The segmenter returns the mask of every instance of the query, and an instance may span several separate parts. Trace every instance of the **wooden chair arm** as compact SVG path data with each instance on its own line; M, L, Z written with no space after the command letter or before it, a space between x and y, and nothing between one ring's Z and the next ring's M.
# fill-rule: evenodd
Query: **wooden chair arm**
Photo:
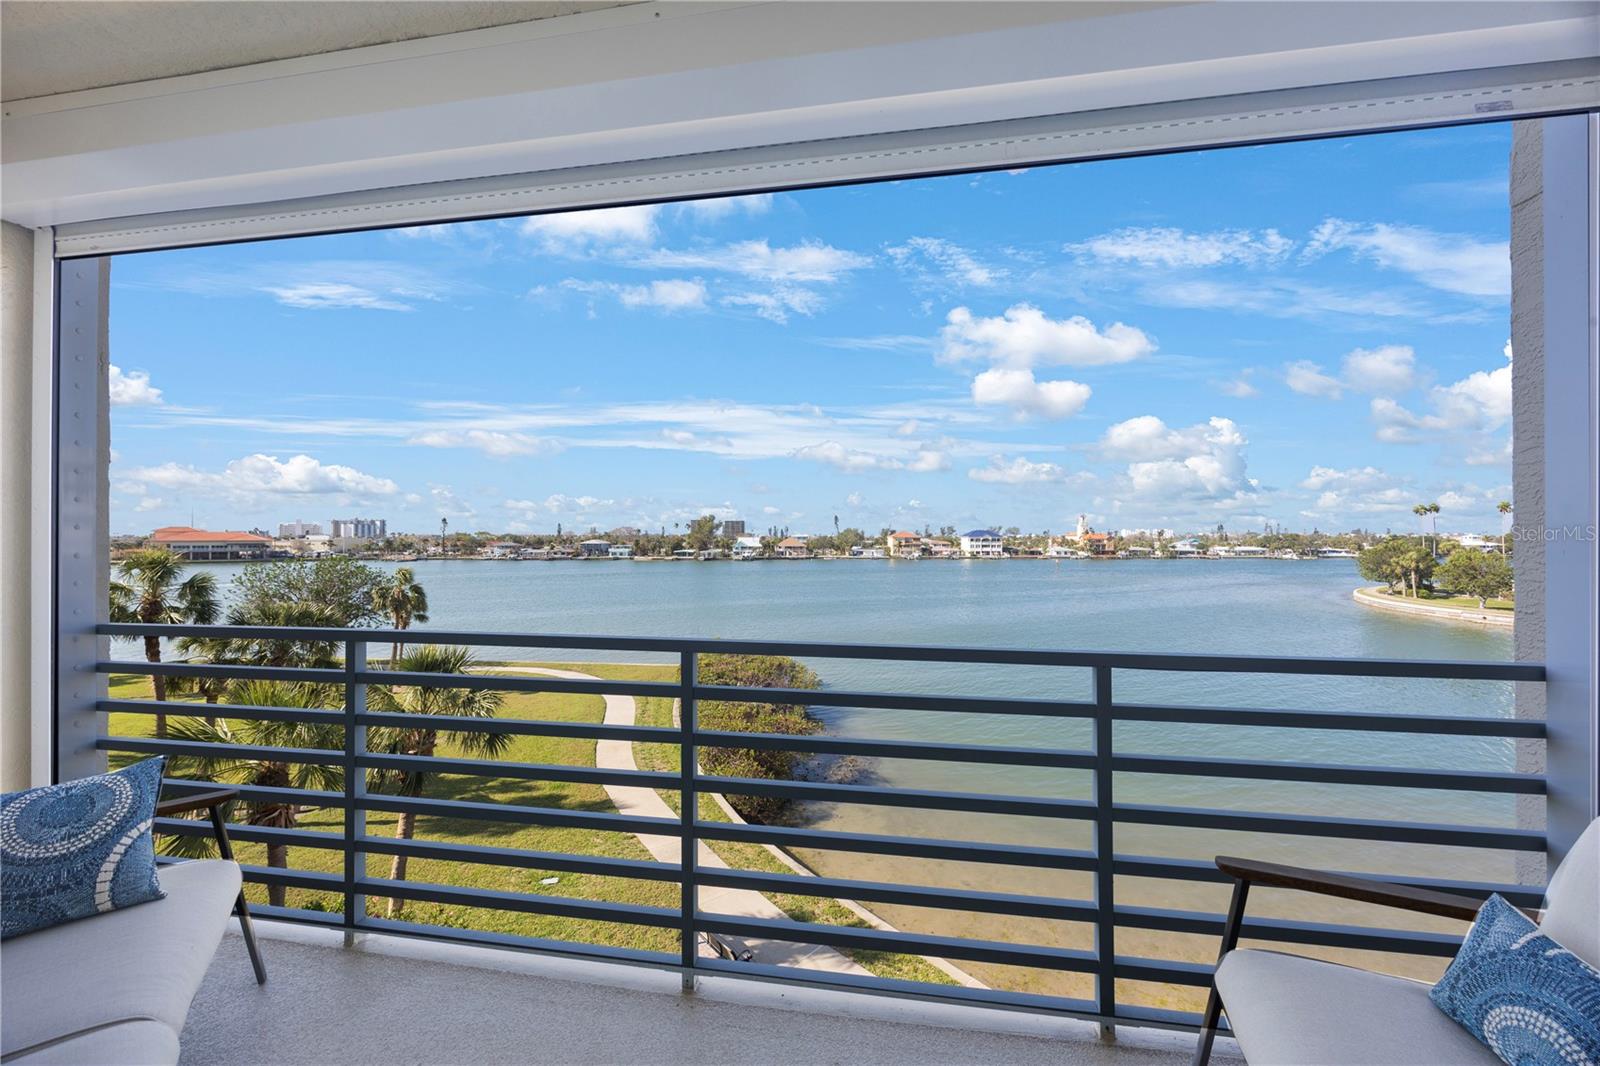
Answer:
M1303 891L1470 921L1474 919L1483 901L1474 897L1317 870L1218 855L1215 861L1219 869L1241 882Z
M240 792L236 787L220 789L162 800L157 803L156 812L157 817L165 817L206 809L213 810L237 798Z

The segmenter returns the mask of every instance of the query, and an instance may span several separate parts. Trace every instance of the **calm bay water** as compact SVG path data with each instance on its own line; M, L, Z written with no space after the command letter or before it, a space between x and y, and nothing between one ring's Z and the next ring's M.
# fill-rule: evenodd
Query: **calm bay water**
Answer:
M873 561L721 563L422 561L410 565L429 594L432 629L1162 652L1504 661L1513 655L1510 630L1414 619L1361 607L1350 596L1360 582L1353 561ZM1114 697L1124 703L1499 716L1511 715L1512 685L1505 683L1118 671ZM1413 734L1201 726L1158 721L1117 726L1118 752L1381 766L1508 770L1515 764L1512 742L1490 738L1432 738ZM1516 825L1513 799L1492 794L1118 773L1117 802L1457 824ZM1512 857L1464 849L1121 825L1114 846L1119 853L1206 859L1227 852L1336 868L1514 881ZM824 686L843 689L1088 699L1089 670L814 660ZM1087 748L1090 730L1080 721L931 712L820 708L816 712L833 735L959 743ZM797 816L820 828L1087 848L1093 844L1085 823L854 805L814 805ZM811 766L811 773L916 788L1080 798L1091 796L1088 772L897 760ZM826 875L1091 897L1086 874L805 852L805 860ZM875 907L897 925L938 932L1077 944L1084 934L1057 923ZM1222 908L1221 890L1179 882L1124 879L1117 885L1120 904ZM1201 938L1131 932L1118 951L1203 959L1213 948ZM561 660L670 661L637 653L484 650L485 657ZM1074 992L1076 978L1010 975L1008 986ZM1361 909L1341 905L1322 917L1361 920ZM237 565L208 566L223 586Z

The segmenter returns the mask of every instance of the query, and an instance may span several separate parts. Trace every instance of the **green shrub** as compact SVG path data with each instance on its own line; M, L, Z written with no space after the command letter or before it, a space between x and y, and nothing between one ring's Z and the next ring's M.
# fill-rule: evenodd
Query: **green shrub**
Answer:
M702 684L769 688L816 689L819 683L815 673L794 659L777 656L702 654L699 659L699 677ZM805 705L702 701L697 708L700 728L708 730L806 736L820 732L822 725L808 715ZM703 747L699 759L706 773L723 776L784 780L790 779L796 766L809 757L806 753L758 749ZM746 820L773 822L788 803L785 799L729 794L728 801Z

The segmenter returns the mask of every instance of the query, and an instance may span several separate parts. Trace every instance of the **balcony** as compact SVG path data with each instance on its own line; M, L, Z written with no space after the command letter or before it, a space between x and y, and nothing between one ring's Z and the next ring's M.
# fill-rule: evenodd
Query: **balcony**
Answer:
M1357 844L1366 874L1537 905L1541 896L1544 776L1512 770L1512 751L1542 748L1545 723L1468 705L1458 715L1127 702L1142 676L1359 679L1452 686L1452 699L1545 678L1540 663L1286 658L343 629L99 624L102 637L202 637L325 647L335 667L104 660L97 673L324 685L322 706L195 705L123 697L99 699L90 715L143 724L158 713L323 726L326 746L274 748L148 736L148 728L99 729L95 746L116 756L166 754L192 766L224 757L337 770L337 790L244 783L241 806L283 803L317 815L293 826L253 824L237 809L229 832L247 847L245 880L283 891L285 903L255 905L258 915L296 932L304 943L270 945L277 976L263 999L239 975L243 952L222 951L185 1036L186 1053L219 1062L241 1024L267 1035L284 1010L330 1010L365 1023L333 1027L356 1048L413 1047L368 989L402 989L404 1002L463 1004L447 1057L492 1061L539 1038L522 1003L551 1004L531 1021L597 1060L616 1056L623 1029L580 1043L586 1017L620 1018L686 1059L734 1057L753 1031L746 1010L773 1005L825 1012L841 1047L877 1049L871 1060L923 1059L947 1037L915 1025L990 1026L1000 1010L1027 1015L1020 1031L1066 1038L1107 1026L1192 1031L1222 923L1223 878L1205 856L1220 850L1270 855L1287 840L1315 849ZM1462 927L1374 909L1330 912L1285 902L1246 921L1246 939L1426 976L1456 951ZM704 702L980 715L1033 728L1048 745L979 744L706 729L697 711ZM715 748L968 765L1003 783L1008 770L1043 767L1061 776L1051 794L920 789L899 784L767 779L704 772L701 752ZM703 655L788 656L823 666L872 661L914 664L940 688L950 671L1027 673L1042 696L730 686L700 680ZM1381 741L1398 734L1436 738L1440 766L1376 765L1240 757L1158 753L1137 730L1159 727L1241 739L1264 730ZM597 659L655 657L657 679L601 679L564 669L482 666L471 673L402 673L367 658L395 642L497 649L506 657L553 651ZM515 715L445 717L370 699L374 689L609 697L603 721ZM368 731L397 729L571 741L572 760L558 763L379 751ZM722 814L726 795L889 812L895 833L747 821ZM1463 814L1445 821L1292 811L1295 788L1308 784L1341 786L1334 794L1429 798ZM1146 1031L1117 1047L1076 1043L1084 1061L1177 1061L1190 1039ZM971 1060L1020 1061L1062 1056L1061 1043L968 1032ZM511 783L520 802L438 786L405 795L368 786L379 776L422 772L438 781ZM1182 778L1211 805L1141 803L1136 781ZM504 845L526 827L566 831L589 845L561 851ZM570 935L535 938L513 932L507 914L561 919ZM513 980L415 962L415 957L532 970ZM864 991L913 1002L900 1013L859 1019ZM1459 868L1504 872L1494 879L1427 876L1439 854ZM1279 810L1240 809L1241 784L1284 800ZM483 870L522 871L516 891L484 886ZM676 710L656 725L634 718L636 700ZM160 831L201 838L202 823L166 818ZM172 794L205 789L205 779L185 772L167 783ZM1184 844L1157 854L1140 850L1153 830ZM832 870L812 871L793 858L843 855ZM693 1011L657 993L699 987ZM542 790L555 785L589 786L585 803ZM903 876L844 876L855 861ZM760 1023L763 1034L804 1024L786 1015ZM1450 756L1465 741L1495 766ZM281 865L260 865L261 845L284 849ZM377 828L409 815L416 835ZM455 1052L461 1039L482 1040L482 1056ZM1044 825L1058 847L1018 828ZM393 876L395 857L411 862L412 876ZM789 856L783 867L750 856ZM426 904L429 921L404 915Z

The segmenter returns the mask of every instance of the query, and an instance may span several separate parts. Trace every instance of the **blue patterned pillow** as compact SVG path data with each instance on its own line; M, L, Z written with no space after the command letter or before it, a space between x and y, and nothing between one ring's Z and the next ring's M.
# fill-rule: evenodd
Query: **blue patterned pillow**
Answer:
M0 940L101 913L163 898L155 867L152 827L165 759L153 757L120 771L0 796Z
M1512 1066L1578 1066L1600 1063L1600 972L1538 930L1536 924L1497 894L1485 901L1453 962L1429 994L1435 1004Z

